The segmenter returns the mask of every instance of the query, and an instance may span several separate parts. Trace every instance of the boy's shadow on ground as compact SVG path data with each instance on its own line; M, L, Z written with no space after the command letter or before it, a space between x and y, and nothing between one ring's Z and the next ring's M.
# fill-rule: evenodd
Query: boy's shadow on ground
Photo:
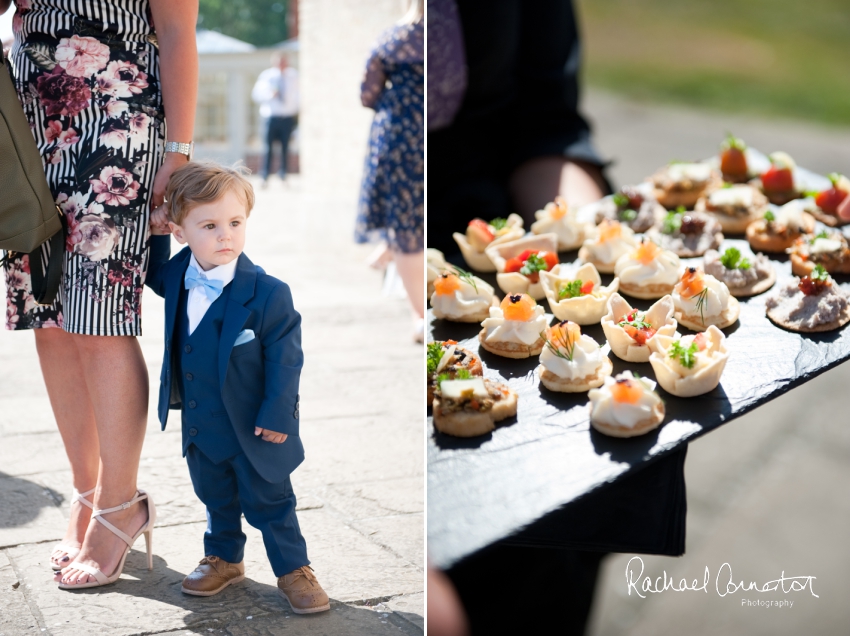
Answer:
M422 618L414 614L380 612L366 607L351 606L331 599L331 611L308 615L301 615L293 613L288 602L279 595L277 587L248 578L212 597L194 597L181 592L181 583L187 572L178 572L170 568L164 559L154 554L154 571L146 570L146 558L143 551L134 548L128 555L122 579L107 588L110 593L123 594L136 599L149 599L177 607L187 612L183 617L186 630L197 634L226 633L232 636L253 636L283 634L294 636L300 634L376 634L423 634ZM80 591L75 594L94 595L106 590L93 589Z

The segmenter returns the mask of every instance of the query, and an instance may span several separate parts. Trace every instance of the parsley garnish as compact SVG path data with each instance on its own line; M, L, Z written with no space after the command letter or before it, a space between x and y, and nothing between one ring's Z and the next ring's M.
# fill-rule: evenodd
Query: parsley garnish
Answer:
M676 211L672 211L668 212L663 222L662 232L666 234L674 234L679 232L681 227L682 218L686 211L684 206L679 206Z
M771 222L775 221L775 214L770 210L766 210L764 214L764 220L770 223Z
M430 375L436 372L437 367L442 357L445 352L440 342L435 342L427 344L427 373Z
M635 210L629 209L625 209L618 213L618 217L624 221L629 222L633 221L637 218L638 214Z
M751 264L747 258L741 258L741 253L736 247L730 247L721 255L720 260L721 263L725 268L730 270L735 269L746 270L750 268Z
M622 327L630 325L638 329L648 329L653 328L651 324L645 321L645 313L643 314L636 311L626 316L626 320L622 320L617 324ZM628 319L631 314L632 319Z
M829 278L829 275L825 269L821 264L816 264L814 269L809 276L812 281L827 282Z
M548 271L548 265L545 259L536 254L530 254L521 269L519 270L522 275L529 276L540 271Z
M500 230L506 227L507 223L507 219L503 218L495 218L488 223L496 230Z
M470 273L455 265L450 265L455 271L457 276L464 281L471 285L474 289L476 293L479 291L475 282L475 277Z
M695 355L699 350L696 342L692 342L688 348L683 348L679 341L673 341L668 351L668 356L674 359L678 359L679 363L686 368L692 369L695 363Z
M467 369L462 368L457 370L453 379L449 373L444 373L440 374L437 378L437 384L440 385L444 381L448 380L457 379L463 380L472 378L471 372Z
M573 360L575 345L575 341L570 338L570 332L566 330L566 342L560 343L556 343L560 346L554 346L547 337L545 331L539 333L541 338L545 343L547 347L552 353L558 357L571 361ZM565 349L566 353L561 353L561 348Z
M628 206L629 202L629 198L622 193L618 192L611 197L618 208L624 208Z
M830 236L828 232L829 231L823 230L817 234L810 240L810 244L813 244L816 239L828 239Z
M559 299L567 299L581 296L581 289L583 282L580 280L576 280L564 284L560 290L558 296Z

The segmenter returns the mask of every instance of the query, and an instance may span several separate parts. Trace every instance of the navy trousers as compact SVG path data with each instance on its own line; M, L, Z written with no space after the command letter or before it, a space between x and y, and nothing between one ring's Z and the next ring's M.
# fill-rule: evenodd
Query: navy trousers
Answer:
M228 562L238 563L243 560L246 537L241 528L241 517L243 513L247 522L261 531L268 557L275 575L279 577L308 564L306 545L296 517L296 500L289 478L278 484L269 483L260 477L243 452L216 465L192 443L187 450L186 456L195 493L206 506L208 525L204 537L205 555L218 557Z
M295 125L295 117L280 117L274 116L266 119L265 124L265 160L262 172L263 179L267 179L270 173L272 164L274 146L276 142L280 143L282 148L281 153L281 162L279 167L278 174L281 179L285 178L289 141Z

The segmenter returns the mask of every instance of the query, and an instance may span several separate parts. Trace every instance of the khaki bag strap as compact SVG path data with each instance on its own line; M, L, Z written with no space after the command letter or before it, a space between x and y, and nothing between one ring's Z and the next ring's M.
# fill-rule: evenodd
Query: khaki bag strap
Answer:
M63 229L53 235L47 242L49 246L49 254L46 272L42 260L42 251L41 247L30 253L29 258L32 291L35 302L40 305L49 305L53 303L60 287L63 267L63 257L65 248L64 213L59 217L62 221Z

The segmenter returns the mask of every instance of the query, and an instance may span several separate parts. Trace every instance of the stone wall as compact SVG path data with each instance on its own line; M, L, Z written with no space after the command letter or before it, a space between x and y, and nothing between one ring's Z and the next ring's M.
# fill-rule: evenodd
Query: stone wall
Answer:
M359 90L367 56L377 36L402 16L407 5L403 0L299 0L299 37L301 56L301 80L302 102L300 120L300 154L304 193L325 203L332 203L341 220L349 217L353 223L369 130L373 111L360 105Z

